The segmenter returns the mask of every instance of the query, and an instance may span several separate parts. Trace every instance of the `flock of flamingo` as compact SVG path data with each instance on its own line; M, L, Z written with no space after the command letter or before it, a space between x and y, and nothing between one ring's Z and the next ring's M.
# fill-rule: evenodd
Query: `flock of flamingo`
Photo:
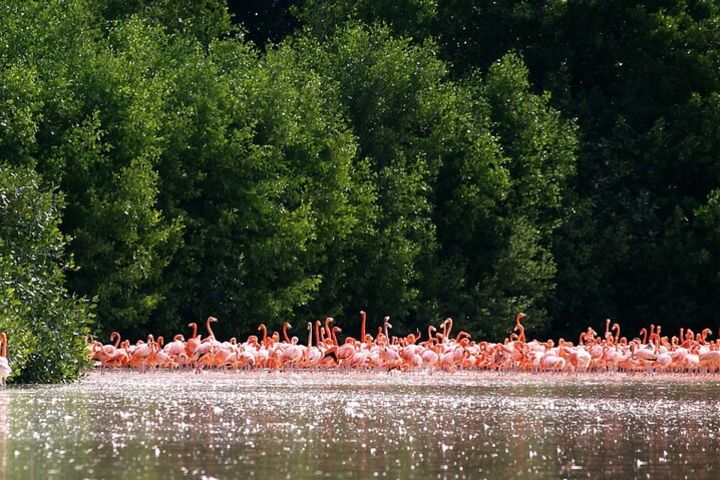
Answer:
M361 338L346 337L341 344L336 335L342 331L329 316L324 322L308 322L307 345L301 344L298 338L288 336L289 323L283 324L282 331L269 334L265 324L259 326L262 337L253 335L240 344L235 338L222 342L217 340L210 325L218 320L210 316L206 323L207 336L203 338L198 332L197 324L191 322L192 335L186 340L182 334L175 335L172 342L165 344L162 337L148 336L147 341L138 340L134 346L115 332L109 337L115 344L104 344L95 340L89 347L91 357L100 368L134 368L143 371L156 368L187 368L199 373L206 368L233 369L309 369L429 371L488 370L534 372L592 372L625 371L680 372L695 373L720 371L720 340L708 341L710 330L706 329L697 334L690 330L681 329L678 337L661 336L661 328L653 325L640 331L641 338L628 339L620 336L620 326L607 319L604 335L598 335L591 327L581 333L577 344L561 339L557 344L553 341L527 340L522 322L527 316L521 312L516 316L513 331L503 342L474 341L467 332L461 331L452 337L453 321L450 317L441 323L439 330L432 326L428 326L426 339L419 331L401 337L391 336L388 330L392 327L387 316L375 336L366 331L367 314L361 311Z
M450 317L440 324L441 331L430 325L425 339L419 331L401 337L391 336L389 331L392 327L387 316L375 336L366 331L367 315L362 310L360 340L348 336L341 344L336 335L342 331L329 316L324 322L308 322L307 345L301 344L298 337L288 337L289 323L285 322L281 331L270 334L263 323L259 327L262 337L252 335L240 344L235 338L222 342L217 340L210 325L218 320L210 316L206 322L207 336L199 335L197 323L189 323L192 335L186 340L182 334L175 335L172 342L165 344L163 337L148 336L146 341L140 340L133 344L113 331L108 345L94 340L88 347L90 357L100 369L131 368L146 371L157 368L186 368L198 373L207 368L230 369L309 369L429 371L486 370L532 372L589 372L636 371L678 373L720 372L720 340L708 341L711 331L707 328L698 333L680 328L679 336L661 336L661 326L640 329L640 336L630 340L620 336L620 326L606 319L605 333L599 336L591 327L580 334L577 344L565 340L527 341L522 321L528 316L522 313L517 314L512 332L503 342L475 341L468 332L461 331L452 337L453 321ZM7 335L0 332L0 382L12 374L7 356Z

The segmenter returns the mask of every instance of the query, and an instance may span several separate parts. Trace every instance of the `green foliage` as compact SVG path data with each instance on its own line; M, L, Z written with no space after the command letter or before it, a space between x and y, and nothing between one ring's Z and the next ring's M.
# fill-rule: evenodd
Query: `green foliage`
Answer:
M548 95L538 96L530 92L525 65L517 56L510 55L495 64L485 77L477 73L446 98L445 117L437 150L443 162L435 189L436 219L441 249L431 288L437 292L441 307L473 331L499 337L507 326L489 319L509 318L513 311L525 310L531 314L530 326L539 327L548 322L544 305L553 293L556 266L550 250L553 232L561 223L563 211L563 193L574 170L576 142L575 128L550 107Z
M463 82L472 81L479 71L498 70L494 63L509 51L525 60L532 91L547 90L552 94L543 101L577 121L580 135L574 180L564 187L562 179L548 190L533 182L556 169L566 179L563 155L546 164L551 169L526 176L532 184L518 190L515 198L525 201L528 194L538 200L528 212L543 238L557 218L567 217L543 248L549 248L557 262L557 290L547 304L555 320L554 329L575 334L578 322L584 325L588 317L598 322L609 315L633 329L649 322L698 326L709 319L712 293L702 285L709 272L691 268L703 249L691 239L697 238L696 211L719 185L714 171L718 149L711 123L712 96L720 91L720 3L710 0L659 1L522 1L458 0L434 3L430 8L406 8L401 18L381 3L307 0L300 16L318 37L342 28L343 23L370 20L384 23L397 35L410 37L418 45L432 37L440 57L451 65L451 75ZM496 132L517 142L511 149L504 141L503 148L512 156L542 155L543 135L532 135L524 140L515 136L533 116L516 105L533 106L526 101L507 96L501 82L486 91L489 99L500 94L494 105L512 104L519 115L498 120ZM569 140L556 131L551 136L560 151Z
M374 176L377 204L370 230L352 252L360 261L350 286L349 313L362 307L425 324L440 315L451 315L471 325L474 331L497 335L503 333L492 320L523 308L532 313L536 327L546 321L543 305L552 291L555 266L550 250L551 237L561 220L566 179L573 174L576 145L576 129L549 106L549 97L530 93L526 67L516 55L502 59L485 80L479 75L462 85L448 80L446 65L436 59L434 44L414 45L408 40L391 37L388 28L350 24L319 42L308 35L295 41L312 69L321 73L329 85L336 85L336 95L358 137L360 155L369 159Z
M166 31L182 35L189 35L206 45L216 38L229 35L234 29L231 20L225 1L219 0L93 0L91 10L98 12L106 20L123 20L133 16L144 19L163 26Z
M572 175L576 131L548 105L549 96L531 93L527 69L518 55L505 57L485 76L478 72L463 81L452 81L434 43L393 36L389 27L338 22L324 35L307 31L260 55L227 22L227 12L218 1L190 5L181 2L76 0L71 2L19 3L5 9L3 58L17 67L6 71L2 94L9 106L3 113L11 124L0 145L8 162L30 166L59 185L67 201L61 228L74 239L69 248L80 268L67 276L70 290L97 300L97 332L119 329L134 336L150 330L167 333L210 313L222 319L220 334L248 332L260 321L278 325L286 318L312 319L318 313L354 317L360 308L412 324L451 314L472 323L474 331L501 334L493 318L527 308L539 326L545 319L543 305L553 290L555 263L549 249L562 212L566 178ZM367 21L389 14L393 26L417 7L422 21L434 19L437 6L433 2L375 5L383 14L363 17ZM344 20L371 8L369 1L340 15ZM17 30L35 33L37 40L29 43Z
M348 314L364 307L371 311L402 317L417 309L422 279L422 263L436 248L434 227L431 217L431 202L432 186L438 170L438 160L423 149L428 134L421 131L426 125L432 99L428 97L433 88L441 87L445 67L424 49L410 47L406 41L391 38L386 30L372 31L357 27L344 31L320 44L308 37L299 39L297 47L301 52L307 67L319 73L335 95L358 138L360 158L367 158L372 186L364 188L375 197L367 224L354 237L355 245L350 254L355 264L352 281L348 283Z
M298 69L293 51L283 48L260 59L235 40L212 43L208 57L197 59L196 68L184 71L172 101L174 111L187 112L167 126L168 149L162 154L161 173L164 179L163 205L186 224L183 247L166 274L166 282L178 290L164 307L183 318L195 318L212 313L229 321L229 331L250 330L262 321L278 324L315 300L323 282L330 290L346 273L346 268L336 259L360 215L353 194L358 188L353 182L353 160L357 146L331 104L317 75Z
M42 187L39 175L27 169L10 167L4 164L0 168L0 330L8 334L9 345L8 354L13 373L9 380L20 382L53 382L76 379L88 362L86 337L92 316L87 302L69 294L64 286L64 272L74 267L64 253L66 240L59 228L59 212L62 207L62 197Z
M68 291L97 301L97 332L118 328L127 334L168 333L212 313L221 319L221 334L246 334L262 321L277 325L284 320L328 314L349 319L362 307L374 318L387 313L408 329L450 314L474 333L502 337L514 312L526 309L533 327L575 334L577 322L612 316L633 327L632 322L697 325L708 320L715 308L717 240L720 62L720 6L711 0L684 0L677 2L563 1L287 1L254 11L291 10L303 26L295 33L285 11L278 22L239 15L255 40L282 41L260 50L244 39L243 25L235 26L225 1L111 0L11 1L0 7L0 157L5 164L36 171L39 192L59 187L65 200L61 228L79 269L66 272ZM7 289L6 306L22 304L18 291ZM33 343L18 323L20 342Z
M174 250L180 225L166 221L155 207L158 177L154 167L163 141L158 135L166 81L157 72L146 70L152 61L160 62L154 44L164 35L158 27L151 28L131 19L105 37L99 15L91 2L28 2L13 6L5 4L1 22L5 23L2 55L8 61L30 66L9 71L5 91L11 107L7 113L10 136L15 149L3 148L4 159L12 163L31 166L59 185L66 197L68 207L63 213L63 230L77 239L70 247L81 269L69 274L71 291L97 298L100 326L126 327L145 319L163 297L158 284L159 274ZM26 36L33 37L33 42L28 44Z
M319 40L323 40L344 26L348 22L362 22L366 24L384 23L392 26L393 30L407 36L415 34L416 38L424 38L427 34L437 16L438 8L438 0L362 0L358 1L316 0L307 0L298 5L290 8L302 22L310 28L313 33Z
M648 197L653 203L652 215L659 223L649 250L644 254L661 260L648 268L653 276L668 279L663 282L657 282L643 288L653 297L670 299L665 302L643 306L649 314L662 317L671 316L687 319L684 323L694 328L703 327L711 321L718 306L715 297L719 287L717 270L718 236L718 187L720 179L716 152L720 151L720 94L715 93L705 96L693 95L671 121L658 122L648 136L652 139L652 145L643 160L656 165L652 180L662 184L646 186ZM666 191L661 197L656 194L660 190Z
M540 95L532 93L529 78L529 73L521 58L514 54L508 54L492 65L480 89L489 104L492 121L492 130L497 136L509 161L508 167L513 185L511 194L508 200L508 209L521 214L540 228L543 235L551 234L560 224L564 205L564 196L568 181L575 173L577 141L577 127L561 117L560 112L550 106L551 96L547 93Z

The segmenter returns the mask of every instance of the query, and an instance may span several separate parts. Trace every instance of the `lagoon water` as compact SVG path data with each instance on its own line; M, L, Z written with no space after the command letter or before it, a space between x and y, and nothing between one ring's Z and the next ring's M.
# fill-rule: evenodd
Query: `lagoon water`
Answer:
M720 378L631 375L583 375L468 373L444 374L280 372L193 373L95 373L72 385L0 388L0 479L91 479L362 478L694 478L720 479Z

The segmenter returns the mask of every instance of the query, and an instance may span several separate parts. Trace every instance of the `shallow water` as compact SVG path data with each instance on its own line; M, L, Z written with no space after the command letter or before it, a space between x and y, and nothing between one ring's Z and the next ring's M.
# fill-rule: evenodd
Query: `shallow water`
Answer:
M95 374L73 385L0 389L0 478L200 478L538 478L718 478L720 474L720 379L612 375L600 376L481 374L434 375L246 372L242 373L209 373Z

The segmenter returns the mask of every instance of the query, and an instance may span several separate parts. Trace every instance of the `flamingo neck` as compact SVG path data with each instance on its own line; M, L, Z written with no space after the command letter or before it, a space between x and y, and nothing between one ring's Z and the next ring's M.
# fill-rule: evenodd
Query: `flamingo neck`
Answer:
M458 342L463 338L467 336L468 338L469 336L469 334L467 332L461 331L457 334L455 341Z
M331 323L332 319L331 317L326 317L324 326L327 339L328 338L332 338L332 332L329 325Z
M213 339L215 338L214 333L212 329L210 324L214 321L215 321L215 318L213 317L208 317L208 319L206 321L206 328L209 334L209 337Z
M288 324L286 321L283 325L282 331L283 339L286 343L291 343L287 333L287 328Z
M366 325L367 315L365 311L360 311L361 319L361 333L360 338L364 340L366 333Z
M453 319L450 317L446 318L447 330L448 331L444 332L445 337L448 338L450 337L453 326Z

